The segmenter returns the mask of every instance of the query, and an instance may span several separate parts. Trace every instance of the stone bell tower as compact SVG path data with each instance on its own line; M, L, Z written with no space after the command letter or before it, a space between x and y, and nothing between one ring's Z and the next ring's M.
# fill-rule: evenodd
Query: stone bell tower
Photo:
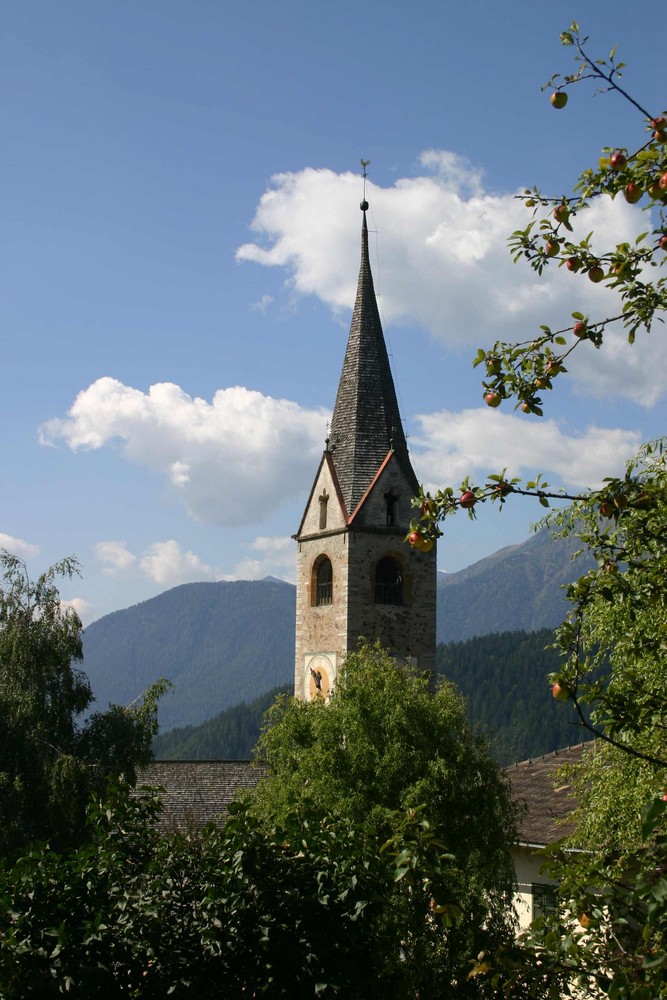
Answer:
M379 639L393 655L427 672L435 670L436 551L418 552L403 542L415 510L409 503L418 490L418 481L411 466L375 296L368 249L367 202L362 201L361 261L355 306L329 436L298 531L296 627L295 696L304 699L327 694L348 651L355 649L361 636L370 641Z

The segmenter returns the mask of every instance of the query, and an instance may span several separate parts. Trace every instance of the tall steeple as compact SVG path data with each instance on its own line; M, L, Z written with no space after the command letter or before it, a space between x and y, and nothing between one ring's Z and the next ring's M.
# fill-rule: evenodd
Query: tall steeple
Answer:
M412 515L411 499L418 491L418 482L411 466L374 290L368 252L367 203L364 199L360 267L356 300L329 436L298 531L295 671L295 696L307 699L328 696L347 653L357 647L360 637L381 642L398 660L411 662L427 673L435 669L436 551L419 552L404 543Z
M346 352L333 414L329 442L340 489L349 514L353 513L387 454L392 449L414 492L418 491L418 484L410 462L378 309L369 257L367 217L368 203L364 200L361 204L363 219L361 238L361 258L356 297Z

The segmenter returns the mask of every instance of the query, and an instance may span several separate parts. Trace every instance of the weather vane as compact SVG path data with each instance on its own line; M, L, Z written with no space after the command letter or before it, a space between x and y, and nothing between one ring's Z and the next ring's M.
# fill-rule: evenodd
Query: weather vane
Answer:
M362 167L363 187L363 199L362 206L369 207L366 199L366 189L367 167L371 164L371 160L364 160L363 157L360 161Z

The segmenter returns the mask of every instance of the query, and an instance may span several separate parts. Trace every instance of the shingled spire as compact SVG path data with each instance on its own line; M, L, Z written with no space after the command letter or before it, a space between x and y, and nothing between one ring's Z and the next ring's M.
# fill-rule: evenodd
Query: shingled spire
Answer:
M392 449L415 494L418 490L418 482L410 463L376 299L369 258L366 212L369 204L364 200L360 206L363 212L361 243L361 259L356 298L347 347L331 424L329 443L340 488L349 514L353 512L374 478L386 456Z

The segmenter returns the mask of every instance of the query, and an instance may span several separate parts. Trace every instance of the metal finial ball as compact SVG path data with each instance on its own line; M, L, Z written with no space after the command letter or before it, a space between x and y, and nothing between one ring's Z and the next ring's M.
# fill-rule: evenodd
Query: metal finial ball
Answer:
M369 207L369 203L365 200L363 200L360 204L360 208L363 212L367 211Z

